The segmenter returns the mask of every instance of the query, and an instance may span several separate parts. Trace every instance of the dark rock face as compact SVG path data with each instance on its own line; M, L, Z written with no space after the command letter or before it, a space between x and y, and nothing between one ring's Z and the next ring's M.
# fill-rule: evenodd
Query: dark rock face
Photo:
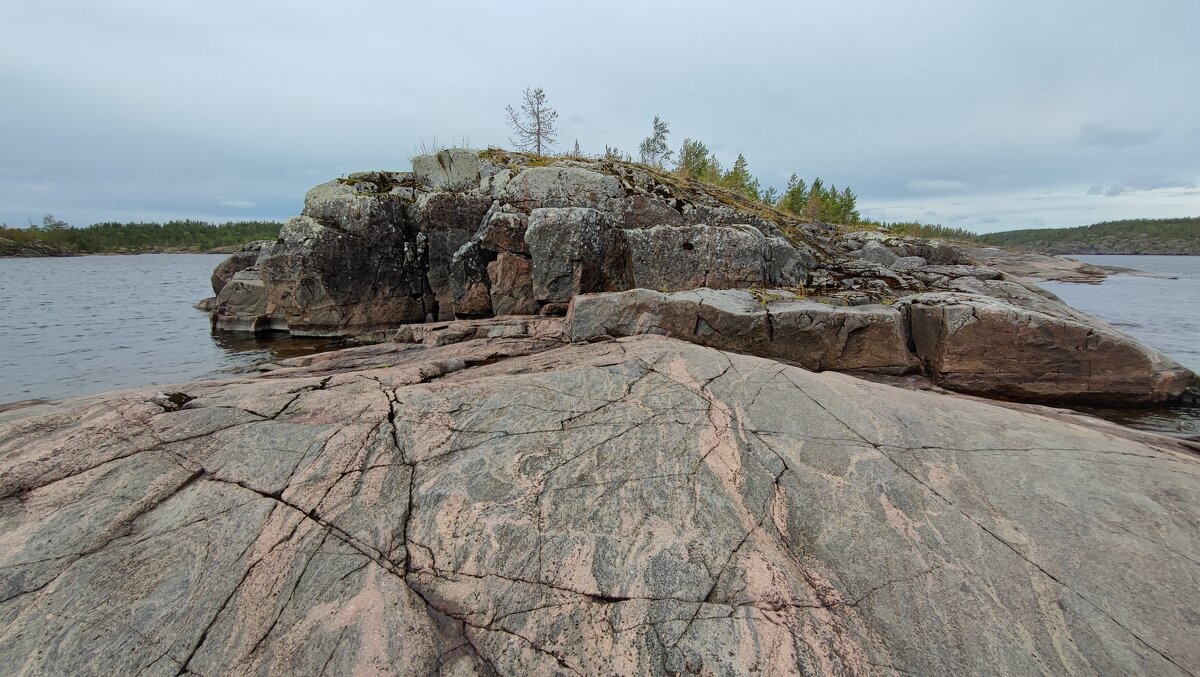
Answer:
M1040 408L1022 411L946 395L910 391L651 336L569 346L554 338L556 320L495 319L411 327L409 340L303 358L263 376L91 397L0 422L0 663L9 674L271 675L812 674L840 675L1089 674L1185 675L1200 672L1196 625L1200 462L1168 441Z
M434 311L436 301L425 275L420 273L419 262L424 254L424 243L402 218L353 231L327 227L307 215L290 220L281 231L280 241L259 261L259 270L267 292L268 314L279 319L294 335L339 335L348 327L367 329L423 320ZM360 200L396 200L390 197L348 199L343 208L353 211ZM403 203L389 206L402 212Z
M604 244L612 236L609 216L595 209L572 207L539 207L530 213L526 236L532 261L532 289L535 300L541 303L567 303L577 294L602 290Z
M410 322L531 312L562 312L575 294L630 289L637 278L658 281L670 288L723 287L769 284L802 286L815 259L804 239L804 228L780 214L780 224L721 203L698 184L667 186L662 181L676 181L632 166L598 161L557 161L548 166L523 155L457 149L414 159L414 173L364 172L318 186L307 194L301 220L292 222L258 258L239 254L213 272L217 297L235 272L252 269L260 277L267 302L244 292L207 302L218 329L285 328L295 334L362 334ZM689 227L699 250L684 262L655 254L680 245L676 232L662 226ZM702 258L710 280L688 269ZM800 239L780 238L781 226L791 225Z

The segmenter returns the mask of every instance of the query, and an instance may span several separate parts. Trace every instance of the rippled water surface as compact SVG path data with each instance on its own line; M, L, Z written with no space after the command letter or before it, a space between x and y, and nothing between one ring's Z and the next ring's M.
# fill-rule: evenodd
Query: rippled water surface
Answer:
M214 375L228 369L264 360L318 352L332 347L328 341L285 338L261 338L212 335L207 314L193 308L196 301L211 295L210 272L225 256L198 254L148 254L132 256L98 256L32 259L0 259L0 404L27 399L54 399L130 387L181 382Z
M1069 304L1104 320L1137 339L1160 350L1188 368L1200 373L1200 256L1100 256L1072 256L1092 264L1132 268L1154 276L1112 275L1099 285L1052 283L1041 284ZM1133 411L1092 410L1097 414L1126 425L1191 436L1200 435L1200 407L1179 407L1167 410Z
M331 341L211 334L207 315L192 308L195 301L212 294L208 277L222 255L165 254L36 259L0 259L0 404L27 399L54 399L122 388L189 381L263 360L307 354L337 347ZM1160 277L1116 275L1099 285L1048 283L1044 285L1070 304L1103 319L1195 370L1200 370L1200 257L1128 256L1078 256L1091 263L1140 269ZM1104 417L1138 427L1191 435L1200 434L1200 407L1150 411L1091 411Z

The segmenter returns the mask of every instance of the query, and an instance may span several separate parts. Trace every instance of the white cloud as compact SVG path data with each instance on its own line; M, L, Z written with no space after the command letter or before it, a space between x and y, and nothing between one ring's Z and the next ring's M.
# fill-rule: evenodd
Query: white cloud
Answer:
M906 188L911 191L936 193L937 192L948 192L961 190L965 188L966 184L960 181L944 179L912 179L906 184Z
M224 207L243 209L251 209L258 206L255 202L243 200L221 200L217 204Z

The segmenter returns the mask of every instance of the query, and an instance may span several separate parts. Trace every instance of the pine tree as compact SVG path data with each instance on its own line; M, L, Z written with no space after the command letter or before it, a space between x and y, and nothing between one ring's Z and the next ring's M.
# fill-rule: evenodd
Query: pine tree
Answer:
M520 150L532 151L540 156L551 148L556 140L555 120L559 114L546 104L546 97L543 89L539 87L535 89L526 88L523 93L524 100L518 113L510 104L506 108L508 119L507 123L513 131L515 136L509 140Z
M777 205L780 198L778 191L775 187L771 186L766 189L762 192L761 199L762 203L771 206Z
M851 189L847 185L842 194L842 200L845 211L843 218L843 223L851 224L859 222L861 217L856 207L856 196Z
M732 168L722 176L721 184L725 187L755 200L759 200L759 182L748 172L748 163L743 155L739 154Z
M686 177L709 183L715 183L719 181L721 174L721 169L719 163L703 142L697 140L685 139L678 154L678 161L675 169L676 173Z
M793 173L789 179L786 189L779 203L781 209L798 216L802 214L808 200L808 188L806 182Z
M582 157L582 153L580 145L578 139L576 139L573 148L572 155L576 157Z
M824 186L821 178L815 178L809 191L808 198L802 212L803 217L815 220L819 220L822 215L822 197L824 193Z

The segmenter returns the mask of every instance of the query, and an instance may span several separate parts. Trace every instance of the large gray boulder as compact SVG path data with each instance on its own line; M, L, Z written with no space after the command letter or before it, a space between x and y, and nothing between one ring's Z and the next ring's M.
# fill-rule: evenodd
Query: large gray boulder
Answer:
M257 270L245 269L237 272L224 284L214 301L215 312L212 316L215 330L259 332L275 329L274 322L268 310L267 290Z
M535 208L530 213L525 237L532 262L532 288L535 300L541 303L565 303L578 294L602 290L604 245L612 238L610 219L605 213L589 208L566 207L562 208Z
M859 257L865 260L871 261L886 267L891 267L901 258L877 240L868 240L859 251Z
M908 315L915 349L934 381L946 387L976 394L1020 400L1156 404L1178 399L1194 377L1190 371L1157 352L1106 326L1039 312L990 297L973 294L929 293L902 299L900 305Z
M688 290L702 287L731 288L758 286L765 282L770 252L765 238L761 232L751 227L713 227L705 225L689 226L658 226L650 228L622 230L621 234L627 246L631 286L666 291Z
M484 164L479 151L468 149L446 149L435 153L416 156L412 159L413 173L416 184L425 190L438 191L458 191L476 187L480 182Z
M547 349L544 341L516 337L361 348L273 372L266 378L189 384L80 399L0 424L0 661L12 675L623 674L1100 674L1185 675L1200 672L1196 627L1200 460L1167 441L1039 408L1030 413L950 396L908 391L652 336Z
M625 191L617 177L576 166L539 166L523 170L504 186L501 198L507 203L519 206L528 211L546 207L596 209L612 213L621 210Z

